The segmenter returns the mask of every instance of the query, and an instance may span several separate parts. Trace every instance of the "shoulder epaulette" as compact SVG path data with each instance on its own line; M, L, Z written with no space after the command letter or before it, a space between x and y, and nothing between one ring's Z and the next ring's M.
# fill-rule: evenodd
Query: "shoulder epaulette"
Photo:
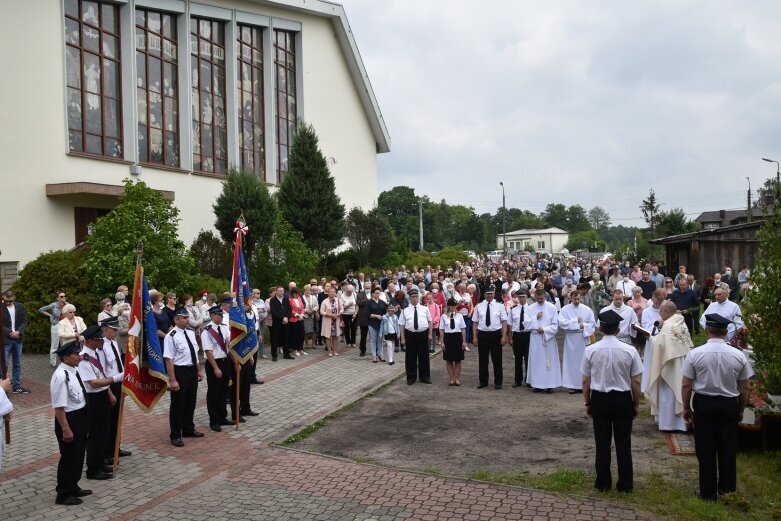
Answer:
M169 334L169 336L175 336L176 332L176 329L173 329Z

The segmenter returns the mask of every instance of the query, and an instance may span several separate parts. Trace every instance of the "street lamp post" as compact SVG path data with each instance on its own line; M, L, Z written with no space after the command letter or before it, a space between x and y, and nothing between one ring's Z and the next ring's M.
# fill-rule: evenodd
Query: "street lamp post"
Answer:
M502 188L502 205L503 211L502 220L503 242L503 255L506 259L507 255L506 227L506 211L505 190L504 186L503 181L500 181L500 185Z
M780 166L778 161L766 158L762 158L762 160L768 162L772 163L776 163L777 167L777 175L776 184L777 188L780 185L781 181L781 166Z

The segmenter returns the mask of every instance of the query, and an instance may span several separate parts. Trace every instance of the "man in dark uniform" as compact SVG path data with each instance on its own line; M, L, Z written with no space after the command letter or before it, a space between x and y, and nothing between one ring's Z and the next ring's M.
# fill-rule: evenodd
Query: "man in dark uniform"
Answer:
M57 470L56 503L64 505L77 505L82 503L81 497L91 495L91 490L82 489L78 486L84 463L88 429L86 409L86 389L76 368L81 360L80 354L81 346L76 342L69 342L60 347L56 353L62 361L52 376L50 387L52 406L55 416L54 428L60 452L60 459Z
M272 361L276 362L278 358L278 353L280 346L283 351L283 358L288 359L294 359L289 352L287 333L288 327L288 322L291 311L289 299L284 293L284 288L280 286L276 289L276 293L269 298L269 306L272 319Z
M484 291L485 299L476 306L472 318L472 323L474 331L473 339L478 348L479 362L479 382L478 389L487 387L489 377L488 364L490 356L493 365L494 375L494 386L497 390L502 389L503 381L502 354L502 347L505 343L506 339L504 332L507 321L507 313L504 304L494 301L496 287L492 284L486 287Z
M529 294L526 290L521 289L516 292L518 304L511 309L508 317L506 338L512 338L512 343L515 369L513 388L522 386L526 379L525 371L528 371L528 362L530 342L530 331L524 328L523 323L527 310L527 302Z
M201 341L206 359L205 369L208 388L206 397L210 428L216 432L221 432L221 426L231 425L227 418L226 402L228 389L228 381L232 373L231 362L228 356L229 334L228 328L222 325L223 309L219 306L213 306L207 310L212 321L204 328L201 334Z
M581 363L582 389L585 400L586 413L592 417L596 449L595 467L597 476L594 487L603 492L608 491L612 487L611 464L611 437L615 440L618 473L617 490L623 492L631 492L633 488L633 471L631 449L632 422L639 412L640 388L643 366L637 350L632 346L617 339L622 317L610 308L599 314L600 330L604 335L602 340L586 347Z
M707 314L705 318L705 328L708 340L706 344L691 350L683 364L682 396L684 409L684 422L695 425L695 444L699 467L699 496L705 500L716 501L719 495L736 491L736 450L738 434L738 426L749 398L749 379L755 373L743 352L728 345L724 341L731 321L717 314Z
M408 385L413 385L419 375L421 383L431 384L428 345L432 338L432 330L433 326L427 306L419 304L419 290L413 287L408 294L410 304L401 313L399 318L400 340L401 345L406 345L405 360L405 366Z
M240 422L245 422L244 416L258 416L259 414L251 409L250 398L250 388L252 373L254 369L253 360L249 360L244 364L239 364L240 378L237 378L235 361L231 357L230 362L230 381L228 385L227 393L231 407L231 419L235 422L236 414L236 384L239 383L239 406ZM230 310L233 297L228 296L223 298L221 303L222 317L222 325L228 332L230 341ZM243 304L240 304L244 313L244 309ZM285 299L289 304L288 296Z
M174 311L174 319L175 327L165 336L163 350L169 381L169 388L171 392L169 418L171 443L177 447L185 446L182 437L201 438L204 434L195 430L193 419L196 402L198 382L203 379L203 375L198 370L198 360L196 352L196 340L194 332L188 328L189 322L189 312L184 308L179 308Z
M106 460L109 456L109 441L111 418L111 408L116 404L117 399L109 387L114 383L122 382L122 375L110 376L106 357L103 351L103 337L100 325L90 325L82 334L85 340L85 345L82 351L82 359L77 368L86 390L87 414L89 429L87 444L87 468L86 475L87 479L103 480L112 478L111 469L106 466Z

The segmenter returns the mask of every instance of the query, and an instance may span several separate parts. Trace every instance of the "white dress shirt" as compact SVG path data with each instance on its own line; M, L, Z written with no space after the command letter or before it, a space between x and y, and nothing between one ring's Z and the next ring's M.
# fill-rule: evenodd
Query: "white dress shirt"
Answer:
M77 369L70 366L61 362L51 377L50 390L53 410L54 409L63 407L65 412L71 412L83 408L86 404L86 398L79 383L77 376Z
M78 365L77 369L85 385L85 389L88 394L97 393L108 389L109 386L93 387L90 382L96 379L108 377L106 360L105 355L101 350L95 350L85 347L80 351L83 358Z
M490 302L486 299L481 302L475 307L472 318L474 324L476 324L479 331L493 332L502 330L507 321L507 312L503 303L492 300ZM490 310L491 325L486 325L486 319Z
M430 315L427 307L419 303L415 307L411 304L402 311L399 317L399 325L410 332L420 332L429 330ZM414 327L414 317L415 309L417 309L418 315L418 326L416 330Z

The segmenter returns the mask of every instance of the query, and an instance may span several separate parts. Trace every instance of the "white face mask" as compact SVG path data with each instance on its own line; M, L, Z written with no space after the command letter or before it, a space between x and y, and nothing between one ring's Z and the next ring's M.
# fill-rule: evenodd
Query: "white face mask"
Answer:
M436 288L434 288L431 290L433 294L437 294L439 290Z
M207 296L205 295L203 296L202 297L202 301L205 302L206 302L207 298Z

